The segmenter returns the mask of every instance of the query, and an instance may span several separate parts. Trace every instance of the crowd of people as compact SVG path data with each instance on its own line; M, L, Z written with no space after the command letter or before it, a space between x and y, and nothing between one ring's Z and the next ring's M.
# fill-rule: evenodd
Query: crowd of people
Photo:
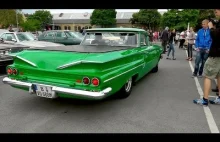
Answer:
M179 48L183 48L184 44L187 40L187 50L188 56L186 60L191 61L193 60L193 46L195 46L196 53L194 70L192 75L193 79L195 77L200 77L200 78L204 77L204 91L203 89L204 94L203 98L193 100L194 104L199 104L204 106L208 106L208 103L215 104L220 104L220 97L219 93L220 87L220 22L214 23L208 19L204 19L202 22L202 27L197 33L197 35L196 35L192 26L189 31L184 31L179 34ZM165 55L167 51L167 58L165 59L170 59L169 56L172 50L172 59L176 61L175 55L175 51L174 44L176 44L176 34L177 36L175 29L171 29L170 31L168 27L166 27L161 33L159 36L162 42L162 46L164 51L163 53ZM209 100L209 95L211 88L211 80L215 80L213 79L217 79L217 87L214 89L212 89L213 92L217 92L217 97L213 100ZM215 9L214 12L216 16L217 19L220 19L220 9ZM169 47L168 52L167 49L167 44Z

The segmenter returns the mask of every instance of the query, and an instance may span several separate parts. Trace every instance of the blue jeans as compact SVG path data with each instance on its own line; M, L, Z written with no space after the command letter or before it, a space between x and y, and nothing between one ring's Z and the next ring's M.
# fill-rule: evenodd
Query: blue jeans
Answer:
M200 49L199 51L195 51L198 53L196 55L195 66L193 74L196 75L197 75L197 74L199 70L199 75L202 75L203 71L204 65L208 57L208 54L205 49ZM199 66L200 64L201 62L201 66Z
M174 52L175 52L174 48L174 44L170 43L169 44L169 49L167 55L168 58L171 51L172 49L172 55L174 59Z

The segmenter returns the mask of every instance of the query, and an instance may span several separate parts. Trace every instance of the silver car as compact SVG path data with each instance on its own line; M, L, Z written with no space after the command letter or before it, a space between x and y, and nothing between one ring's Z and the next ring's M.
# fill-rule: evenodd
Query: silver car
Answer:
M4 43L19 45L29 46L30 48L33 47L38 47L55 46L64 46L63 44L53 43L52 42L40 41L36 40L36 39L32 33L26 32L4 32L4 33L0 35L0 40Z

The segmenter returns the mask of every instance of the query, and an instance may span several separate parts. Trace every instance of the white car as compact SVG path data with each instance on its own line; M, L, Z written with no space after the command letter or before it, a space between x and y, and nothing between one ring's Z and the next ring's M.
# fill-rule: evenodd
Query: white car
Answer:
M36 40L36 39L33 34L32 34L28 32L4 32L4 33L0 35L0 38L2 42L10 44L22 45L32 47L38 47L55 46L64 46L63 44L53 43L52 42L40 41Z

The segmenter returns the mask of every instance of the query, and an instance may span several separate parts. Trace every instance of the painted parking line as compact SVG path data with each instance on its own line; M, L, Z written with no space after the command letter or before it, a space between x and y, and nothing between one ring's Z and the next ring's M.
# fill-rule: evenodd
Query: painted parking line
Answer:
M213 116L211 111L209 107L203 106L204 111L208 124L208 125L210 129L211 133L219 133L219 131ZM194 77L194 78L198 92L201 98L203 97L203 92L200 84L197 77ZM189 63L192 73L194 69L193 68L191 61L189 61ZM186 57L187 55L187 50L186 52Z

